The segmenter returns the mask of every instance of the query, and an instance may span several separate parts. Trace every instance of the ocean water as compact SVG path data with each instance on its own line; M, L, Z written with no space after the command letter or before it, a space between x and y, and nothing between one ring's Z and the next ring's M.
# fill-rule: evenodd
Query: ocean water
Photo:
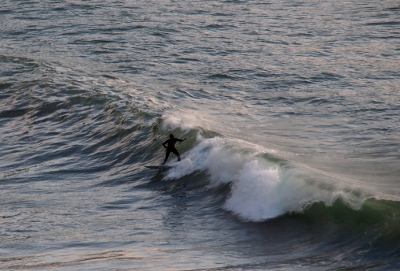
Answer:
M399 270L400 264L400 2L391 0L237 1L209 0L205 1L127 0L102 1L67 0L61 1L3 0L0 9L0 270ZM170 170L149 170L143 166L161 164L165 154L162 145L170 133L187 140L176 145L183 158L179 163L173 153L168 160Z

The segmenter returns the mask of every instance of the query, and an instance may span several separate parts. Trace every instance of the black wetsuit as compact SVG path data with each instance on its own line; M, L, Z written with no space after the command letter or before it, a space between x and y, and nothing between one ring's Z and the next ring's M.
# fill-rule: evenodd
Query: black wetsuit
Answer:
M181 139L180 139L172 137L173 138L170 138L163 143L161 144L167 149L165 159L163 163L164 164L165 164L168 158L170 153L172 152L178 157L178 161L182 160L181 159L180 155L175 146L176 141L177 142L181 142L185 140ZM169 144L166 146L164 145Z

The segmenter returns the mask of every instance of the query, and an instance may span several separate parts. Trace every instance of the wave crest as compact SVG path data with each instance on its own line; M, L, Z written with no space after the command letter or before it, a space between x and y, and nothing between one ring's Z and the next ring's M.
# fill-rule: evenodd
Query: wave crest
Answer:
M197 132L195 146L182 155L182 161L170 163L172 167L165 175L164 179L178 179L197 171L204 171L209 177L209 189L230 183L230 190L223 206L224 209L233 213L245 221L262 221L274 218L289 213L302 212L316 202L321 202L329 207L339 198L354 210L360 209L364 201L369 197L368 193L353 190L345 187L341 182L321 173L283 159L279 158L276 150L271 150L256 144L249 143L243 140L217 136L205 139L202 134L206 133L197 125L188 126L184 120L177 121L177 117L168 116L168 121L163 127L183 130L187 133L191 129L190 133Z

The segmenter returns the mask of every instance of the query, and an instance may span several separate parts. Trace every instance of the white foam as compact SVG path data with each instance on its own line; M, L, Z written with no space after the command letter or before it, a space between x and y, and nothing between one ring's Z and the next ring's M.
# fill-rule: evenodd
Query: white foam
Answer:
M332 202L337 197L332 195L331 191L322 191L306 184L301 176L294 169L286 171L276 165L270 164L260 160L253 160L244 165L237 179L232 187L231 195L227 200L224 207L228 210L234 212L244 220L259 221L277 217L288 212L297 212L302 210L308 204L317 201Z
M246 163L239 174L238 179L233 185L231 195L228 199L225 204L226 209L238 214L242 218L254 221L274 217L282 214L282 206L279 206L277 199L279 197L275 191L279 183L279 178L278 169L273 167L267 168L262 167L258 161L254 160L253 161Z

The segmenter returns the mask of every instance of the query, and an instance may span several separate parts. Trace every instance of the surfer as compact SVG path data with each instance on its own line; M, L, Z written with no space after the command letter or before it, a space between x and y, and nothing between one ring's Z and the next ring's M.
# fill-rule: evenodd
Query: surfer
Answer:
M162 165L165 165L170 153L172 152L178 157L178 161L181 161L181 159L180 155L175 146L176 141L177 142L181 142L185 140L186 140L186 138L182 139L175 138L173 134L170 134L170 138L163 143L162 144L165 149L166 147L166 154L164 162L163 161Z

